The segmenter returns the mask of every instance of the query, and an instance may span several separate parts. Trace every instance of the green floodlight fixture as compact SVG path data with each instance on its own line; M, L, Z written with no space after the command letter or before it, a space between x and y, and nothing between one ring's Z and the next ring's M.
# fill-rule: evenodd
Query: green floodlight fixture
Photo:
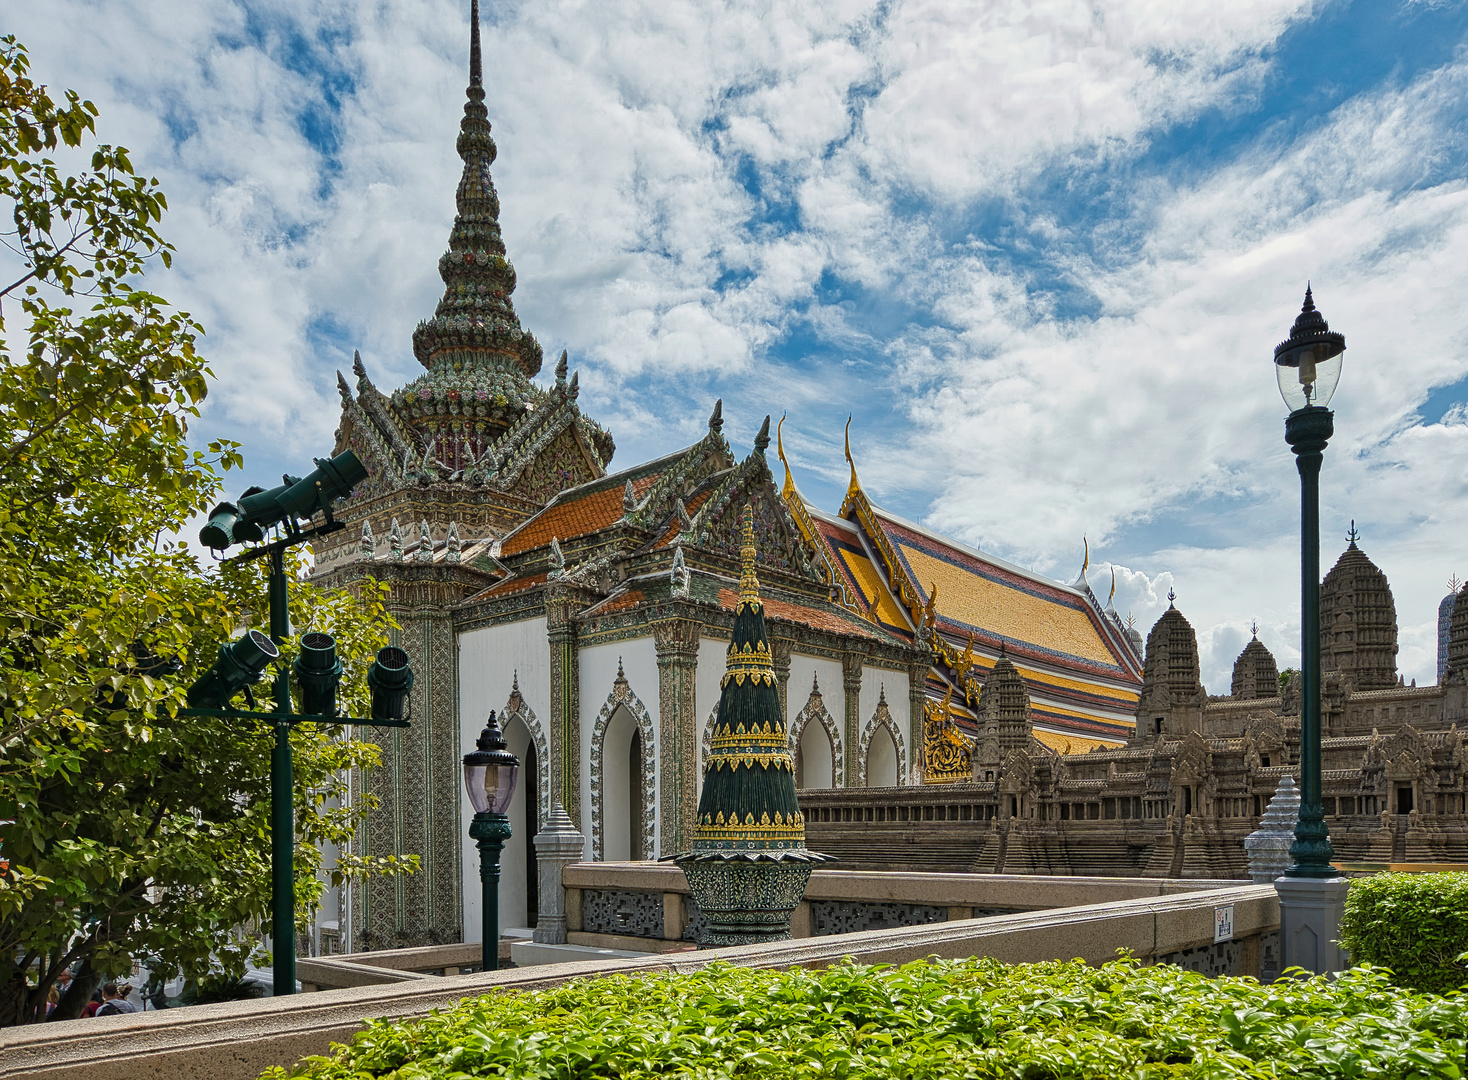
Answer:
M316 468L304 478L285 474L281 485L268 489L256 486L247 489L236 503L222 502L211 510L208 522L200 532L200 542L213 550L222 551L234 543L253 543L263 540L266 531L277 524L309 518L319 510L330 516L330 503L348 496L356 485L369 476L368 471L354 452L347 450L330 459L314 459Z
M293 664L293 670L302 689L302 710L304 714L330 717L337 715L337 690L343 674L343 666L336 654L336 643L331 635L320 632L309 632L302 637L300 652Z
M408 694L414 682L414 674L409 665L409 655L399 647L389 646L379 651L367 674L367 680L372 692L371 716L375 720L400 720L404 718Z
M214 664L189 690L187 696L188 705L193 708L227 708L230 700L239 692L258 682L271 661L279 658L279 651L269 637L260 631L252 629L236 640L221 646L219 656Z
M200 542L211 549L222 550L228 548L235 540L234 531L239 515L239 509L235 504L225 501L218 504L210 511L208 522L200 533Z

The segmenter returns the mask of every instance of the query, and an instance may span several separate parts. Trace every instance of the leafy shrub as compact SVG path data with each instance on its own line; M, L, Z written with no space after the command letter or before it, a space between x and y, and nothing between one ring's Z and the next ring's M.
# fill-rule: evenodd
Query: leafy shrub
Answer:
M1468 872L1420 874L1381 874L1351 882L1341 926L1341 942L1356 963L1368 963L1390 969L1397 985L1419 991L1441 993L1460 988L1468 981L1468 969L1458 959L1468 948Z
M455 1080L484 1076L524 1078L734 1078L839 1077L854 1080L978 1078L1263 1077L1461 1077L1468 1033L1468 998L1418 995L1392 987L1383 972L1361 967L1338 978L1261 985L1250 978L1209 979L1166 964L1145 968L1123 959L1095 969L1079 962L1012 966L981 960L916 962L896 969L847 964L819 971L766 971L715 964L700 972L603 977L536 992L505 992L474 999L411 1024L374 1021L347 1046L303 1062L294 1072L272 1068L265 1078Z

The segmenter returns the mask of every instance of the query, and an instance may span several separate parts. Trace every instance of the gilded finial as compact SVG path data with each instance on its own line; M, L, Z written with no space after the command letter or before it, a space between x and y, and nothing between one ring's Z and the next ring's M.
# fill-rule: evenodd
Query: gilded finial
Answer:
M747 505L742 516L741 575L740 584L740 605L748 604L752 606L760 606L759 583L755 569L756 549L754 529L754 512L752 503Z
M1257 620L1253 620L1251 623L1251 633L1253 638L1257 640Z
M1354 519L1351 519L1350 528L1347 534L1347 538L1351 546L1355 547L1356 541L1360 539L1360 535L1354 524Z
M1108 608L1113 604L1116 588L1116 582L1115 567L1113 563L1111 567L1111 584L1108 599Z
M1080 572L1084 575L1088 569L1089 565L1089 549L1087 536L1083 535L1083 565Z
M1174 607L1176 596L1174 589L1170 588L1167 597L1169 601L1170 607Z
M782 498L787 498L796 491L791 469L783 450L782 429L785 416L784 413L777 425L776 438L778 456L785 469L785 477L781 492Z

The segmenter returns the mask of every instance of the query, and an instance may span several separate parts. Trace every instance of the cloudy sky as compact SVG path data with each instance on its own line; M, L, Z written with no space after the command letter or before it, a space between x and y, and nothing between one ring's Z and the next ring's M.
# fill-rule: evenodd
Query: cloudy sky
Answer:
M583 407L613 430L622 467L696 439L717 396L742 449L766 413L788 413L785 444L803 492L834 510L847 483L840 431L851 413L854 451L868 493L889 509L1056 578L1073 580L1090 537L1093 585L1104 597L1115 565L1118 608L1150 627L1171 588L1199 633L1206 685L1220 693L1252 619L1283 665L1298 660L1298 486L1270 361L1312 280L1319 307L1349 342L1322 485L1323 562L1332 563L1352 517L1395 589L1405 677L1435 681L1435 612L1449 574L1468 567L1468 3L1419 1L1169 0L990 2L485 0L485 71L507 245L518 272L517 309L551 356L566 347L581 373ZM203 322L217 381L200 434L243 441L253 482L329 450L338 412L334 372L358 349L380 387L412 378L411 329L434 308L459 166L453 147L466 79L469 0L19 0L0 21L31 47L36 77L95 100L102 132L166 185L177 269L151 284Z

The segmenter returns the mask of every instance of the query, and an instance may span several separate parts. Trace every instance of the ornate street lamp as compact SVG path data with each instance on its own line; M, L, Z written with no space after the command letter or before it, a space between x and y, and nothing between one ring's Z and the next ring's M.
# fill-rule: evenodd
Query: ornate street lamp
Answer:
M505 842L512 834L507 812L517 784L520 762L508 749L495 713L491 710L486 726L477 740L477 749L463 757L465 789L475 812L470 828L470 837L476 841L480 854L480 873L482 888L482 970L498 970L498 891L501 855Z
M1337 941L1348 884L1330 864L1334 854L1325 821L1321 789L1321 671L1319 537L1319 476L1325 447L1333 434L1333 413L1326 408L1338 382L1346 346L1343 335L1332 331L1314 304L1308 285L1304 303L1288 338L1273 351L1280 392L1291 411L1286 421L1286 440L1296 456L1301 485L1302 680L1300 754L1300 809L1290 853L1292 864L1275 883L1281 905L1282 968L1298 967L1318 974L1342 969L1346 963Z
M1277 346L1274 353L1277 381L1285 402L1292 410L1286 421L1286 440L1296 455L1302 496L1302 638L1301 771L1301 810L1290 854L1294 863L1286 872L1289 877L1328 878L1338 875L1330 863L1334 854L1325 824L1321 788L1321 723L1319 523L1319 476L1325 447L1333 434L1333 413L1326 408L1339 380L1345 347L1344 335L1330 331L1307 286L1304 304L1288 338Z

